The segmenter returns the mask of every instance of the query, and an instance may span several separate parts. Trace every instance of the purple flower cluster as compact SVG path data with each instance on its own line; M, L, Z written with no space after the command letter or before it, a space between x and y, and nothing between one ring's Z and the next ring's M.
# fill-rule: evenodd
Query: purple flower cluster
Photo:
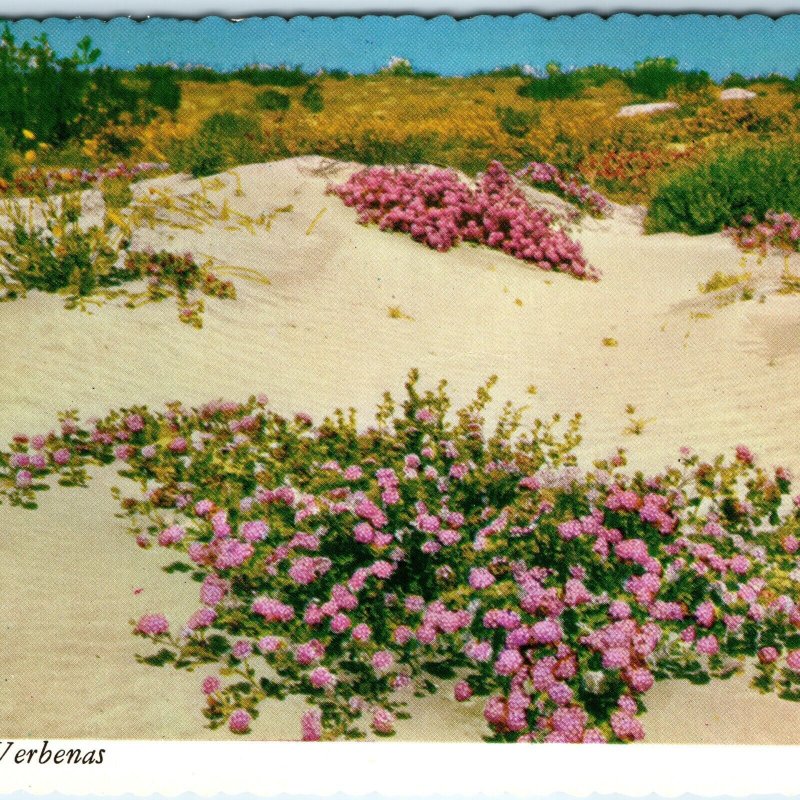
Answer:
M566 175L558 168L552 164L539 162L530 162L527 166L516 173L516 177L537 186L554 192L585 210L591 215L597 217L605 217L611 213L611 204L609 200L586 183L582 183L576 175Z
M555 219L546 211L532 206L502 164L494 160L472 188L452 170L421 168L372 167L354 173L345 184L330 187L329 191L339 196L346 205L356 209L360 224L377 223L382 230L402 231L442 253L461 242L470 242L496 248L545 270L566 272L580 278L596 279L600 274L586 262L581 246L555 225Z
M739 247L746 252L757 251L766 256L771 249L786 253L800 252L800 220L787 212L780 213L771 211L765 215L764 220L759 222L751 215L746 215L739 226L725 229L725 233L732 238Z

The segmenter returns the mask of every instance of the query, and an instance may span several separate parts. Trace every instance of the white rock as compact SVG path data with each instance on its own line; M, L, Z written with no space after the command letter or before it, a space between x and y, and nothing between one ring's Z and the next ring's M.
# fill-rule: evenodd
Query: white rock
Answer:
M720 93L719 98L721 101L744 100L750 100L755 98L758 96L755 92L742 88L729 88L724 90Z
M679 107L677 103L673 102L655 102L657 103L638 104L628 105L621 108L616 116L621 117L629 117L646 114L653 114L673 110Z

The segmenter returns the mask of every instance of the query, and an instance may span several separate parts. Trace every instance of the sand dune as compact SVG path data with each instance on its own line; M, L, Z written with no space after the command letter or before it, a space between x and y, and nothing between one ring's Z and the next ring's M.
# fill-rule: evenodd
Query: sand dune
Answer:
M641 235L631 213L602 224L589 223L576 234L604 278L596 285L537 270L495 251L464 246L440 255L405 237L355 225L355 213L324 192L329 179L342 179L352 167L309 158L238 168L241 196L231 175L208 196L252 215L290 204L294 210L278 215L269 231L146 232L140 240L181 251L189 250L260 271L272 285L237 279L237 302L208 300L203 331L179 324L169 302L132 311L109 304L89 315L63 309L59 298L38 294L0 306L0 358L5 378L0 388L0 440L51 428L58 410L77 407L87 417L133 401L159 406L173 398L192 404L219 397L238 399L263 390L279 412L305 410L318 417L338 406L354 406L365 421L386 388L399 392L409 368L416 365L430 384L446 376L457 402L466 401L489 374L498 373L497 399L526 401L528 385L537 385L534 414L583 412L585 462L625 445L636 468L660 469L687 443L709 456L745 441L768 463L782 463L800 472L800 445L792 434L800 409L800 297L773 293L783 260L751 261L758 290L754 299L721 307L696 287L714 273L740 270L740 253L722 236ZM200 676L138 665L133 654L147 646L130 636L126 621L148 610L165 610L178 616L193 609L196 589L158 570L160 555L138 551L115 514L110 475L98 475L90 490L51 490L35 514L3 506L0 565L4 602L0 610L0 733L9 737L212 738L230 735L202 728ZM737 678L703 687L668 681L651 691L645 723L650 741L800 743L800 705L758 695ZM437 697L417 706L413 718L398 730L402 739L473 739L480 708ZM297 738L300 703L288 701L266 708L253 732L264 738ZM149 182L181 192L196 190L198 182L177 176ZM625 435L629 402L647 422L641 435ZM412 319L392 319L387 310L394 305Z

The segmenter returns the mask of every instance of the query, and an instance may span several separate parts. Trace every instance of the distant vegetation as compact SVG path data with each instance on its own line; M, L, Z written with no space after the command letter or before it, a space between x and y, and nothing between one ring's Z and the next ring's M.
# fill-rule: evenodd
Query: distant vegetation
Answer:
M569 70L553 62L539 75L516 64L469 77L439 76L397 56L375 74L355 74L334 68L313 74L299 66L248 66L225 73L208 68L143 65L127 71L98 66L100 52L85 38L69 56L56 54L45 37L18 44L7 28L0 49L0 194L26 193L28 186L46 186L41 176L58 170L92 170L109 165L170 162L174 169L205 176L243 163L314 154L369 164L434 164L474 175L495 159L514 172L532 163L543 164L619 202L653 204L648 223L652 230L707 231L734 223L740 210L795 212L793 158L800 135L800 78L774 74L755 78L733 73L716 84L705 71L682 68L674 58L647 58L626 69L599 64ZM660 115L619 119L617 113L624 104L672 99L680 108ZM723 103L717 97L721 88L752 88L757 98ZM747 161L751 151L768 166Z
M259 109L269 111L284 111L289 109L291 104L291 99L288 94L279 91L271 90L265 90L257 94L255 98L256 104Z
M24 145L31 134L37 142L47 145L61 145L72 139L92 135L105 125L118 121L125 115L136 124L147 122L162 108L175 112L180 105L181 93L176 78L169 69L162 67L140 67L130 73L105 67L89 69L101 56L88 37L80 41L75 51L69 56L56 56L45 34L19 46L7 26L0 37L0 128L16 146Z
M678 60L669 58L650 58L636 63L632 69L627 70L601 65L591 66L564 72L559 64L552 63L547 66L545 75L532 77L517 90L520 96L541 100L565 99L579 97L588 87L601 87L613 80L626 85L635 96L649 101L665 99L671 91L694 92L711 85L712 80L706 71L686 71L679 69Z

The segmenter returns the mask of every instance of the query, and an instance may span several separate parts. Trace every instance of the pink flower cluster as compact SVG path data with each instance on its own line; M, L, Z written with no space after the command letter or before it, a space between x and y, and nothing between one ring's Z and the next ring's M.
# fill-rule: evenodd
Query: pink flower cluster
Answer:
M746 252L757 251L765 256L772 249L786 253L800 252L800 220L787 212L781 213L770 211L765 216L763 221L759 221L750 215L746 215L739 226L727 228L724 232L733 239L739 248Z
M517 172L515 176L534 185L554 192L585 210L591 215L597 217L604 217L610 215L612 207L609 200L586 183L581 183L579 178L574 175L566 175L558 168L552 164L539 162L530 162L527 166Z
M454 171L428 168L406 169L387 167L372 167L354 173L345 184L330 187L329 191L339 196L347 206L354 207L362 224L375 223L383 230L401 231L443 253L462 241L486 245L533 264L542 269L565 272L580 278L597 279L600 274L587 263L580 246L558 227L550 213L531 205L502 164L494 160L473 187L462 181Z

